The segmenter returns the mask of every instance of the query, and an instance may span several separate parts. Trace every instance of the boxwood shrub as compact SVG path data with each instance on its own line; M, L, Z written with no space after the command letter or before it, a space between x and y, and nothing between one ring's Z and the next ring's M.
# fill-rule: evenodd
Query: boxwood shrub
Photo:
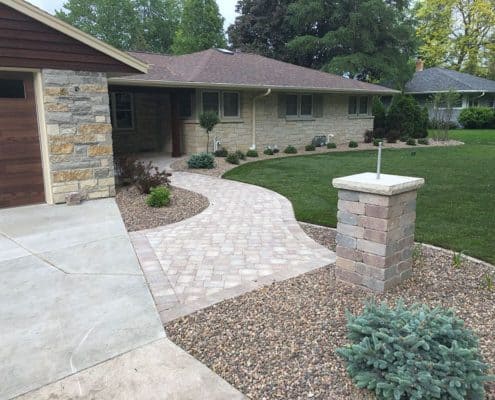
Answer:
M348 145L349 148L356 148L358 147L358 143L355 141L350 141Z
M305 150L308 151L315 151L315 146L313 144L309 144L305 146Z
M336 143L332 142L328 142L330 143L327 143L327 149L335 149L337 147Z

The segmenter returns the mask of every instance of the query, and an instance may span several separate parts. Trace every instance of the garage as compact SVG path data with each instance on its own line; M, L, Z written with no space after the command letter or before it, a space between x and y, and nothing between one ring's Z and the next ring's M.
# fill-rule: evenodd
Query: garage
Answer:
M32 73L6 72L0 72L0 207L7 207L45 202L40 144L36 111L33 77Z

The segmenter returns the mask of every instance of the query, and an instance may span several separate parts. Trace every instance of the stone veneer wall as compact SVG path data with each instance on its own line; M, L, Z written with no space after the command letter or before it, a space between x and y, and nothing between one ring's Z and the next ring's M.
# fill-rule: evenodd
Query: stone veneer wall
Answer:
M256 145L259 151L268 146L277 145L281 150L289 144L297 147L309 144L314 136L334 134L333 142L339 143L346 143L351 140L362 141L365 130L373 128L373 116L352 117L348 115L348 96L344 94L335 94L323 95L323 117L306 120L290 120L278 117L278 94L275 92L264 98L256 99ZM241 95L241 118L237 120L223 121L215 127L211 135L211 149L214 136L219 137L223 146L230 150L238 149L245 151L252 145L252 105L253 97L262 93L243 91ZM183 151L189 154L205 150L206 135L204 131L196 121L185 121L183 125Z
M103 198L115 195L112 138L107 81L106 75L102 73L67 71L46 69L42 71L43 98L49 157L49 166L51 177L53 199L55 203L65 202L66 193L79 192L87 199Z

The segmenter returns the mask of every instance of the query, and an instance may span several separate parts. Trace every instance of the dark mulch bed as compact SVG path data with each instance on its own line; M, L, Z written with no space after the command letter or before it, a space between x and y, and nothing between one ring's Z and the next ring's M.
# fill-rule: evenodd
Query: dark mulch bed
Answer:
M176 187L171 187L171 201L168 206L159 208L149 207L146 203L146 199L147 195L139 193L136 187L132 186L125 186L117 189L116 198L122 217L128 231L133 231L153 228L177 222L193 216L199 213L208 207L209 203L208 199L200 194Z
M346 374L345 366L334 350L346 343L345 311L360 312L364 301L372 296L369 292L335 281L332 265L304 275L268 286L168 323L165 327L169 338L204 363L251 399L362 399L373 398L367 392L356 389ZM481 353L491 366L495 365L495 292L484 287L484 274L494 272L491 266L464 260L460 269L453 266L451 253L419 246L415 252L413 277L401 286L383 295L376 295L376 300L392 302L401 297L408 303L421 302L455 308L468 326L474 329L480 338ZM495 389L492 384L488 389L490 399L495 399ZM327 231L321 230L319 238L327 240ZM312 237L318 240L314 225Z

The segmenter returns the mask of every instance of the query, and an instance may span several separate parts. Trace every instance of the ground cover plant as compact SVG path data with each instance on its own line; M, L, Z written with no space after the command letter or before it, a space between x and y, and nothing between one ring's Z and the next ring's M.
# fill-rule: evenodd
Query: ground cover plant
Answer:
M495 233L495 214L489 204L493 204L495 196L495 179L492 174L495 169L495 130L457 130L451 133L451 138L465 142L464 146L446 147L416 147L412 153L410 149L383 149L382 173L425 177L426 185L418 191L416 240L459 251L495 263L493 240ZM287 197L293 203L297 220L328 226L336 226L337 192L331 185L332 178L376 169L376 151L362 151L298 156L246 164L226 173L224 177L269 188Z

